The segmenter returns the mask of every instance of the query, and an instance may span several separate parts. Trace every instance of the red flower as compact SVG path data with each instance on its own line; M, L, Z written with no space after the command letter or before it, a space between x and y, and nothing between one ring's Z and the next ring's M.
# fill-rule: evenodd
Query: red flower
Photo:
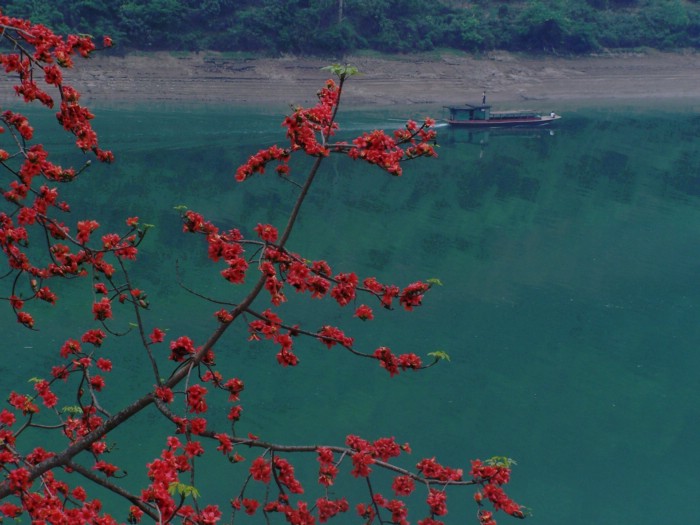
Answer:
M427 502L430 508L432 514L439 516L447 514L446 500L446 496L445 492L430 488L429 494L427 498Z
M398 373L398 361L394 355L389 348L385 347L379 347L373 354L375 358L379 360L380 366L384 368L389 372L392 377Z
M81 342L92 344L97 347L100 347L106 335L102 330L96 329L86 331L81 338Z
M11 503L4 503L0 505L0 513L1 513L10 518L14 518L18 516L23 512L21 507Z
M40 412L38 406L34 404L29 396L17 394L16 392L11 392L9 398L9 403L15 408L22 411L24 415Z
M200 456L204 453L204 449L199 441L188 441L185 447L185 454L189 457L193 457Z
M408 496L414 491L415 487L415 483L413 479L409 476L396 476L392 485L392 488L397 496Z
M339 329L330 325L326 325L319 330L317 336L319 340L329 348L331 348L337 344L350 348L353 344L354 340L352 338L348 337Z
M158 328L154 328L149 337L152 343L159 343L163 341L164 340L165 332Z
M169 357L172 361L180 362L184 360L186 356L193 355L195 352L194 343L188 336L181 336L176 340L171 342L170 345L171 353Z
M90 385L94 390L99 392L100 391L104 388L105 384L105 383L104 379L100 376L97 375L90 378Z
M416 370L421 368L422 364L420 357L412 353L407 354L402 354L398 356L398 363L402 370L405 370L409 368Z
M62 346L60 352L61 357L66 358L71 354L77 354L81 352L81 347L79 342L72 339L68 339Z
M357 513L361 518L365 519L367 523L371 523L374 519L375 515L375 511L372 504L363 504L361 503L356 506Z
M355 311L354 317L356 317L364 321L366 320L370 320L374 319L373 311L370 307L363 304L358 307Z
M45 379L36 383L34 387L41 397L44 404L47 408L51 408L55 406L58 402L58 398L50 389L50 385Z
M427 458L420 461L415 467L427 478L434 479L441 481L461 481L463 473L461 469L453 469L449 467L445 467L440 464L433 458Z
M205 398L207 391L207 389L201 385L196 384L191 386L187 390L187 403L190 413L203 413L207 411L208 407Z
M108 297L102 297L100 301L93 304L92 310L94 315L94 319L102 321L112 317L111 302Z
M267 224L259 224L254 228L254 230L262 240L269 243L273 243L277 241L278 235L278 231L274 226Z
M93 220L87 221L78 221L77 226L78 232L76 238L79 243L85 245L89 240L90 234L94 231L99 227L99 223Z
M326 498L318 498L316 501L316 507L318 510L320 523L324 523L339 513L346 512L349 508L348 501L344 498L336 500L330 500Z
M249 471L252 476L254 480L263 482L264 483L269 483L271 478L271 467L270 462L266 460L262 457L258 457L252 463Z
M6 426L11 426L15 423L16 419L15 415L7 410L8 409L3 409L0 413L0 424Z
M399 300L400 304L408 311L412 310L414 306L418 306L422 303L423 295L430 287L429 283L417 282L409 285L401 292Z
M225 455L231 453L233 449L232 441L231 441L230 437L225 434L215 434L214 436L220 443L217 449Z
M196 518L195 522L204 525L213 525L220 520L222 514L216 505L209 505L204 508Z
M10 472L8 477L9 479L10 489L17 492L21 491L25 491L30 488L31 484L29 473L25 468L19 468Z
M190 430L193 434L198 435L202 435L206 430L207 421L203 418L194 418L190 420Z
M227 309L220 309L214 314L218 321L225 324L226 323L230 323L233 319L232 315L230 313Z
M259 506L259 502L256 500L247 498L243 498L242 503L245 508L245 510L246 514L251 515L255 514Z
M112 369L112 363L109 359L103 358L99 358L96 363L96 366L101 370L105 372L110 372Z
M233 421L236 421L240 419L243 408L239 405L231 407L231 408L227 417L229 419Z
M134 505L132 505L129 509L129 514L128 518L129 523L139 523L144 513L143 512L140 508Z
M34 319L29 313L21 311L17 313L17 321L22 324L28 328L33 328L34 324Z
M112 476L120 469L114 465L108 463L102 460L96 462L92 469L103 472L108 478Z
M351 272L352 273L341 273L335 276L334 279L336 283L331 292L331 296L337 301L340 306L345 306L355 298L356 293L355 291L359 281L357 275Z
M166 403L170 403L173 401L174 397L172 390L170 388L163 386L158 386L155 391L155 396L159 399Z
M375 461L371 454L367 452L357 452L351 455L353 467L351 474L355 477L367 477L372 471L370 467Z

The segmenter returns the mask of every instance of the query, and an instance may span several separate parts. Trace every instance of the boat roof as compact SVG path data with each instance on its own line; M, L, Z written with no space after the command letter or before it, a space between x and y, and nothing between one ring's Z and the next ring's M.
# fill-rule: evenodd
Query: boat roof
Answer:
M468 110L485 109L489 109L493 106L486 104L463 104L465 105L447 106L443 106L446 108L452 110Z

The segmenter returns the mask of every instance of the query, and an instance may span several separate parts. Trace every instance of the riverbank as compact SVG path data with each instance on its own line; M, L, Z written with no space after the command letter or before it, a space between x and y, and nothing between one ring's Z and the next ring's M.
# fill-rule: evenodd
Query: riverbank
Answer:
M482 92L487 91L489 101L496 103L509 102L546 101L558 107L565 101L641 101L700 98L700 54L692 52L675 54L652 52L645 54L621 54L572 58L542 57L524 57L504 52L494 52L482 57L460 54L389 57L347 57L345 61L359 68L363 74L353 79L344 95L347 102L357 106L460 103L481 100ZM181 55L168 53L134 54L121 57L98 53L88 61L78 61L76 69L65 75L84 95L84 101L92 104L144 102L150 103L194 102L239 105L271 105L308 104L329 74L322 69L328 60L296 57L270 58L236 58L211 52Z

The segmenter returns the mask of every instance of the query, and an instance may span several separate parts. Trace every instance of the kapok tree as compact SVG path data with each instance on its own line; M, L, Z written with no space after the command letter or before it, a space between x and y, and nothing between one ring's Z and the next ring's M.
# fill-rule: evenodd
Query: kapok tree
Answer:
M367 439L349 434L344 444L323 446L273 443L249 434L241 438L243 379L223 376L217 369L217 343L234 323L246 324L250 339L277 347L276 361L284 367L298 365L293 346L304 339L376 362L392 376L408 370L424 370L445 356L435 352L427 363L414 353L396 353L386 346L368 350L356 347L353 337L338 327L312 320L317 329L286 323L277 309L291 290L318 300L333 301L359 319L371 321L374 308L417 309L434 283L418 281L402 287L346 270L333 271L329 263L295 253L287 244L298 215L324 162L332 155L342 155L399 177L405 160L435 156L433 121L411 122L391 135L378 131L364 133L351 142L335 141L337 110L346 80L355 69L336 65L329 70L339 81L329 80L318 94L318 104L309 108L298 107L284 120L288 144L260 150L234 172L239 183L270 169L298 186L298 195L285 225L259 224L250 228L223 230L196 211L182 209L183 231L198 235L212 263L221 266L221 279L241 290L237 303L217 303L209 339L195 342L185 331L167 339L162 327L148 325L142 312L159 304L136 284L139 247L149 229L136 217L127 218L122 232L101 232L97 217L73 218L58 189L62 184L75 183L88 165L67 168L54 163L45 147L33 141L33 129L26 116L6 108L0 118L3 204L0 214L1 271L5 288L0 294L15 314L19 328L35 330L40 323L32 315L32 303L43 301L62 308L53 284L58 280L92 288L94 300L83 309L95 326L47 350L56 358L51 370L36 370L33 387L18 387L6 393L7 404L0 412L0 514L8 518L28 517L33 523L102 524L148 520L158 523L213 524L246 513L269 522L277 518L295 525L325 522L339 514L354 512L354 522L408 524L407 497L422 491L425 503L411 512L421 525L436 525L448 511L446 489L451 486L475 486L476 517L482 525L494 525L493 509L522 519L525 510L507 497L502 487L509 481L511 463L506 457L473 462L467 471L442 465L433 456L413 462L405 457L411 450L390 437ZM73 135L78 149L102 162L113 162L112 152L101 149L91 123L94 115L80 103L80 93L62 80L77 56L87 57L97 49L89 36L60 37L41 25L0 15L0 33L5 49L0 61L7 75L18 79L14 89L23 102L58 108L57 119L62 128ZM145 466L149 482L138 491L130 489L114 456L109 434L145 410L155 412L169 436ZM120 396L120 405L104 399L112 369L109 344L119 335L132 338L130 348L152 374L152 386L137 385ZM202 455L220 456L222 469L232 469L241 481L227 508L198 499L197 478L195 464ZM355 503L333 491L334 481L343 473L361 479L367 497ZM88 493L109 490L125 501L124 513L115 517L103 511L101 501ZM292 463L310 458L318 462L317 483L301 483ZM212 397L221 395L231 404L226 420L218 420L207 412ZM299 154L314 159L304 176L293 175L290 161ZM381 487L374 474L378 469L391 473L391 486ZM122 335L114 327L117 321L132 323L137 329ZM26 437L30 430L45 436L42 447Z

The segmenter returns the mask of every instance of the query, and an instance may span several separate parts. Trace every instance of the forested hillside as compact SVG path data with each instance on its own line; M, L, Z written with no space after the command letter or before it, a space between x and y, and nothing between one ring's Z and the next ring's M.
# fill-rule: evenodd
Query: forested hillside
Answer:
M362 50L399 53L447 48L476 52L498 49L541 53L578 54L614 49L651 47L663 50L700 47L700 4L696 1L670 0L477 0L473 1L437 0L7 0L2 3L5 14L30 18L60 31L111 35L122 50L213 50L263 53L273 55L284 53L324 55L335 55Z

